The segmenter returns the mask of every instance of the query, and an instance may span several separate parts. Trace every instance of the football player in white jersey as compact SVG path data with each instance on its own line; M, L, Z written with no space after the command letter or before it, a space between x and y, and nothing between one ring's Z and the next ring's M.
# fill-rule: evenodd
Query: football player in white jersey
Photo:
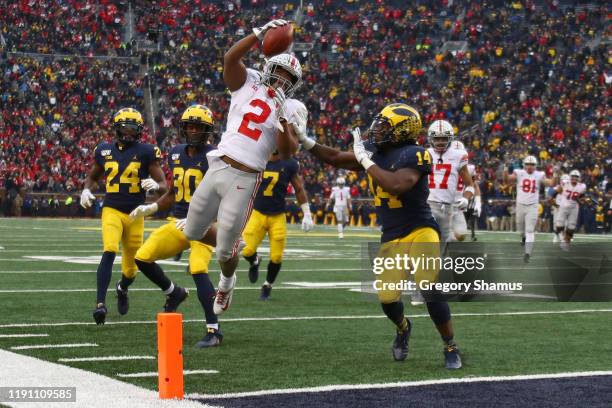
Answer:
M441 237L440 241L443 247L449 241L451 234L451 220L455 210L462 212L466 210L475 192L472 179L468 171L468 156L465 150L456 149L451 147L454 136L454 129L448 121L442 120L435 120L428 129L428 141L430 145L428 150L432 158L432 171L429 175L429 187L430 191L428 202L433 215L440 227ZM459 178L463 183L464 187L462 195L457 199L456 194Z
M466 216L470 220L472 235L472 239L476 241L474 229L476 221L480 216L482 208L481 197L481 192L479 187L475 180L475 167L472 163L467 165L469 175L473 182L475 193L473 198L470 202L466 213L455 208L452 215L451 228L452 234L448 237L452 241L464 241L468 228L466 220ZM460 177L457 184L456 198L455 201L459 200L463 194L463 182ZM466 150L464 145L461 141L455 140L451 143L451 148L462 150Z
M558 186L555 186L553 195L551 195L552 204L553 226L552 225L553 233L553 243L559 242L560 238L559 234L556 232L556 228L559 211L560 203L561 205L562 195L557 193L557 188L564 185L565 183L569 183L570 179L569 174L563 174L560 178L560 182ZM565 223L562 227L565 229Z
M582 203L583 197L586 191L586 185L579 182L581 176L579 170L572 170L569 175L571 180L555 188L557 193L562 195L555 226L556 232L559 236L562 245L568 246L572 238L576 227L579 210L579 203Z
M516 223L517 231L521 234L525 252L523 258L525 263L529 262L532 253L535 240L535 230L537 222L540 191L540 186L543 184L549 186L553 185L553 179L547 179L544 172L536 170L537 162L536 157L530 155L523 158L523 169L514 169L512 173L504 172L504 183L516 182Z
M344 238L343 231L345 226L349 221L349 209L351 208L350 189L346 184L345 177L339 177L335 180L337 185L332 188L330 200L334 202L333 211L336 218L338 233L338 238L340 239Z
M188 240L200 240L215 220L217 220L216 255L221 267L221 275L214 303L214 312L218 315L224 312L230 305L236 280L235 272L239 259L238 248L240 237L253 208L253 202L262 178L262 173L272 152L278 149L281 159L288 159L297 149L298 145L293 126L306 127L307 111L304 105L291 97L302 81L301 63L291 54L279 54L267 60L262 72L246 68L242 59L258 42L262 41L265 33L271 28L289 24L284 20L274 20L261 27L254 28L253 33L235 43L224 55L223 79L231 94L231 101L226 127L217 149L208 153L209 169L191 199L184 232Z

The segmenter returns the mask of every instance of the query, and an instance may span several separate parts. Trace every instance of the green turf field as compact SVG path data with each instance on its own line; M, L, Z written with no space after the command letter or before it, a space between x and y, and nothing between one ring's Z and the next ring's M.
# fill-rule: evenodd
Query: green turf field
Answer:
M362 242L377 241L378 231L371 229L349 229L344 240L338 240L333 228L319 226L312 233L304 234L296 228L290 228L285 261L269 302L258 301L259 285L251 285L246 276L246 261L241 261L232 308L220 318L225 340L222 347L201 351L193 346L204 334L203 316L191 277L185 273L186 253L181 262L162 265L174 281L191 289L193 294L180 309L184 315L184 348L185 370L218 370L216 374L199 374L185 377L185 392L209 394L336 384L375 383L455 377L610 370L612 305L608 303L565 303L537 302L452 304L457 341L464 355L465 368L455 373L443 369L441 342L423 306L406 308L414 323L410 355L404 363L394 363L389 350L395 332L375 301L354 290L363 275L359 270ZM91 316L95 298L95 272L102 247L98 220L0 219L0 348L9 350L13 347L39 344L92 343L98 347L80 347L16 350L20 353L55 362L61 359L98 356L156 356L155 316L165 302L162 293L141 275L131 287L129 315L121 317L116 313L114 291L108 293L109 313L106 326L95 326ZM125 378L119 374L157 371L155 358L123 361L87 362L59 362L153 389L157 389L157 377ZM479 233L479 240L517 242L517 255L521 250L515 233ZM577 236L576 242L607 242L608 238L601 236ZM18 338L1 336L10 334L45 334L49 336ZM263 275L267 262L267 240L259 251L264 257ZM213 261L211 274L215 283L218 279L218 265ZM147 231L162 223L147 220ZM116 264L112 283L119 279L119 268ZM551 236L537 235L538 240L550 240Z

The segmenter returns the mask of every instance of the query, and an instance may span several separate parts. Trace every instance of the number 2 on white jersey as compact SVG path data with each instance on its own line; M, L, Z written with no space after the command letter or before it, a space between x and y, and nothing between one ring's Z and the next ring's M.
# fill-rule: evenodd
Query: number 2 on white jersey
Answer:
M249 112L245 113L242 120L241 124L238 130L239 133L252 139L256 141L260 138L262 131L257 128L253 128L249 127L249 123L261 124L265 122L268 118L272 111L269 105L264 101L260 99L253 99L249 104L250 106L261 109L261 113Z

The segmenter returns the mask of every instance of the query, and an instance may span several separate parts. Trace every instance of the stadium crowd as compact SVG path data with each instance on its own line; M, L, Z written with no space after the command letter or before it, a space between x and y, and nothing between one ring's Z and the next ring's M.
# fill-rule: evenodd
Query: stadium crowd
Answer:
M304 2L304 9L297 15L296 42L313 44L312 50L296 51L304 70L304 84L295 96L305 102L310 111L310 130L320 141L346 149L350 146L350 129L355 126L367 127L374 113L390 101L401 100L418 106L426 125L442 117L455 124L474 164L484 199L500 203L513 196L514 187L503 183L501 174L508 165L518 166L522 156L535 154L549 177L579 168L593 204L610 207L610 99L612 95L612 53L602 40L611 34L606 2L595 2L575 8L555 1L418 2L409 5L392 1L326 1ZM94 144L109 134L108 116L120 106L146 107L143 88L150 80L154 105L157 143L166 151L176 140L177 115L192 102L204 103L213 110L220 131L230 102L221 80L223 52L253 27L273 17L296 18L294 4L259 0L228 2L133 0L136 39L157 39L160 48L139 61L148 68L114 60L102 62L88 59L42 60L5 54L12 51L121 55L127 46L120 39L125 21L126 5L113 6L108 2L17 2L0 20L4 48L0 86L0 185L7 179L28 191L72 191L80 189ZM338 172L300 153L306 190L312 195L327 196ZM348 173L353 197L368 197L367 184L362 174ZM451 52L442 47L448 41L464 41L467 46ZM262 56L253 51L248 64L261 68ZM47 17L69 13L63 25ZM486 205L489 215L502 210Z

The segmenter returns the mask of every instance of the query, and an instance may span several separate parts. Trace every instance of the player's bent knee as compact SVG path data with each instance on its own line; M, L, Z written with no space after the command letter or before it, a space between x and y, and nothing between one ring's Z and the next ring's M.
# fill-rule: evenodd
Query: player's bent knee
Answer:
M247 257L249 257L255 254L256 251L255 248L251 248L250 246L246 246L243 250L242 252L242 256Z
M103 247L103 252L111 252L116 254L119 250L119 244L117 243L105 243Z
M395 302L399 302L401 299L401 292L399 291L388 291L382 290L378 292L378 296L380 303L385 304L393 303Z

